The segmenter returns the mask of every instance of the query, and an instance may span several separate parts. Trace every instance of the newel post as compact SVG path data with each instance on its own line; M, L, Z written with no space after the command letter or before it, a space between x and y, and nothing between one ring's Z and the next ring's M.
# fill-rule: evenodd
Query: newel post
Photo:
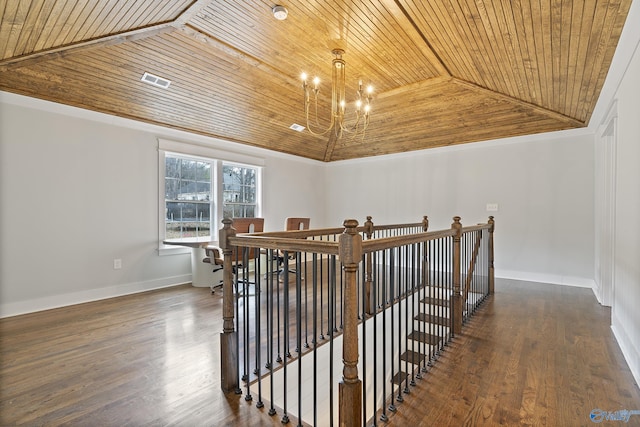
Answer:
M451 297L451 304L453 328L453 334L461 333L462 329L462 318L463 311L462 307L461 284L461 247L462 225L459 216L455 216L451 228L455 230L453 250L453 294Z
M365 294L365 309L366 313L371 315L375 314L376 310L373 292L373 254L370 252L365 255L365 288L364 286ZM374 227L371 216L367 216L367 220L364 225L364 233L367 240L372 239Z
M362 256L362 237L357 231L358 221L354 219L344 220L345 229L339 240L339 255L345 275L344 312L343 335L343 378L339 385L339 423L340 427L362 426L362 384L358 376L358 333L357 329L358 323L357 284L358 265Z
M489 233L489 294L494 294L495 283L494 260L494 236L495 222L493 216L489 216L488 224L490 224Z
M228 239L236 235L236 231L232 226L233 220L226 218L222 220L223 228L219 230L219 244L223 252L224 259L223 270L223 330L220 335L221 385L222 389L225 393L234 392L237 394L241 393L239 386L237 343L237 334L234 323L234 303L233 280L233 269L232 265L233 253L233 247L229 244Z

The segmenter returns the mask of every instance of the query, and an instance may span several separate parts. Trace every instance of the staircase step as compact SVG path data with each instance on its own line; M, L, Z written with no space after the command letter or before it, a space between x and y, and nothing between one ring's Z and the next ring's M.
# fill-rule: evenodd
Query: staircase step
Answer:
M400 356L400 360L402 361L406 361L413 364L418 365L424 361L425 360L425 356L421 353L415 351L409 350L408 350Z
M419 313L414 319L420 321L437 325L445 326L449 326L450 322L450 319L432 314L423 313Z
M449 307L450 303L449 299L436 298L432 297L427 297L420 301L424 303L432 305L436 305L445 307Z
M408 338L417 341L430 344L431 345L438 345L442 341L442 337L423 332L417 331L412 331L408 336Z
M437 282L433 281L427 281L426 286L427 287L436 288L447 289L452 287L452 283L449 281L441 281ZM421 285L424 286L426 285Z
M392 377L391 382L396 385L402 384L409 376L409 374L402 371L400 371Z

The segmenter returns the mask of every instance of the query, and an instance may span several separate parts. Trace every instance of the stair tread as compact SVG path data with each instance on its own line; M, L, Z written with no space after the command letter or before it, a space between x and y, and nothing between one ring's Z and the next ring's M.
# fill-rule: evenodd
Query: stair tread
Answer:
M425 357L422 353L411 350L407 350L407 351L403 353L400 357L401 362L402 361L406 361L413 364L418 365L422 362L424 361Z
M397 385L400 384L406 380L409 376L409 374L405 372L401 371L400 371L393 376L391 380L392 383Z
M412 331L408 336L408 338L413 340L418 341L432 345L436 345L440 343L442 339L442 337L428 333L419 331Z
M416 320L433 324L439 325L448 326L450 322L450 319L441 316L437 316L433 314L421 313L415 316L414 320Z
M420 301L427 304L443 306L447 307L451 304L449 299L438 298L432 297L426 297Z

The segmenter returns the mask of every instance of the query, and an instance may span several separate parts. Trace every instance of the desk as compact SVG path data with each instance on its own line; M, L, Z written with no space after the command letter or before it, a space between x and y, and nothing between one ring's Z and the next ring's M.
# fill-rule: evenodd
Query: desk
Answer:
M169 239L164 240L162 244L169 245L183 246L191 248L192 285L195 287L209 287L218 282L222 277L222 271L215 273L212 272L213 266L212 264L201 262L207 256L204 248L209 245L218 246L218 241L212 241L210 235L205 237L193 237Z

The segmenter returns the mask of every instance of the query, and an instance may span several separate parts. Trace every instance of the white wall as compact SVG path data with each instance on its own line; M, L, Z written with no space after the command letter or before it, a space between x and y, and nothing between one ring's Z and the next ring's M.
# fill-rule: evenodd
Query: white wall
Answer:
M375 223L420 221L423 215L429 215L431 230L451 227L452 215L460 215L464 226L486 221L489 214L495 216L496 226L495 267L498 276L582 286L593 286L594 238L593 135L574 131L429 150L404 154L330 164L327 169L327 180L330 195L327 217L335 222L352 215L362 224L366 215L372 215ZM498 212L486 212L487 203L498 203Z
M311 216L314 223L323 224L323 193L317 194L317 184L323 177L323 163L298 158L209 139L82 110L0 92L0 317L23 313L187 282L191 280L190 254L159 256L158 251L158 137L210 145L218 149L241 152L265 159L264 211L266 230L281 230L286 216ZM114 258L122 258L122 270L113 270Z
M640 48L637 44L635 53L617 92L617 128L618 132L615 183L616 193L615 220L616 228L614 248L614 282L612 312L612 327L636 380L640 382L640 119Z
M264 212L267 230L281 229L286 216L311 216L313 227L338 226L347 218L363 219L372 214L376 223L419 221L425 213L431 218L431 229L450 227L451 215L460 214L467 225L487 220L486 203L498 203L496 239L496 269L505 276L579 285L589 284L593 277L593 142L591 136L543 136L477 144L332 164L326 164L218 141L0 92L1 109L0 158L0 234L0 317L190 281L189 255L158 256L157 248L157 138L162 137L210 145L220 149L258 156L265 160ZM123 269L113 270L113 258L122 258Z

